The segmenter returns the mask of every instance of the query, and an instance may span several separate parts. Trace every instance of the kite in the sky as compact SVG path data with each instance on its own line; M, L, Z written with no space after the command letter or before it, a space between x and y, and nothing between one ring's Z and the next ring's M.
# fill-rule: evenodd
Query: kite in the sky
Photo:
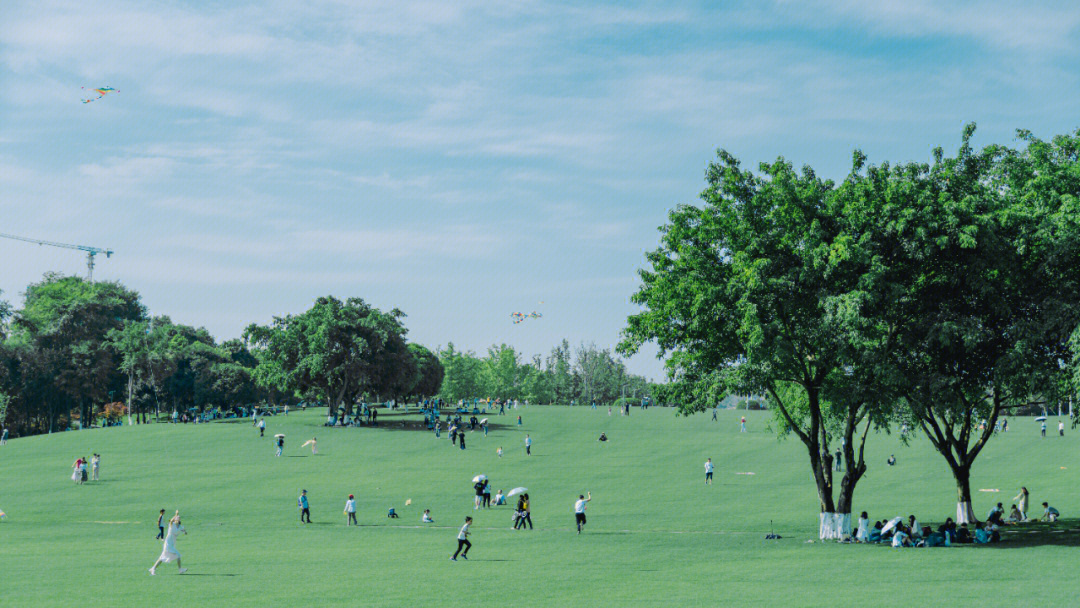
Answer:
M109 93L118 91L112 87L101 87L99 88L89 89L99 94L95 97L86 99L82 99L82 103L89 103L103 97L108 93ZM83 91L87 88L82 87Z
M531 318L534 319L541 318L542 314L538 312L534 311L528 314L516 312L510 314L512 320L515 325Z

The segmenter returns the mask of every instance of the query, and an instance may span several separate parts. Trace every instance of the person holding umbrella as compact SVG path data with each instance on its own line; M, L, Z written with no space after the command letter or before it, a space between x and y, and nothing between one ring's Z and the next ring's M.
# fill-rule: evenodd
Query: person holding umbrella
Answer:
M478 510L480 508L483 498L484 487L487 476L479 475L473 478L475 495L474 502L474 510Z
M480 421L485 437L488 435L488 418L485 418Z
M585 512L587 507L587 503L591 501L591 492L587 492L588 496L580 495L574 506L576 524L578 534L580 534L583 526L587 523Z

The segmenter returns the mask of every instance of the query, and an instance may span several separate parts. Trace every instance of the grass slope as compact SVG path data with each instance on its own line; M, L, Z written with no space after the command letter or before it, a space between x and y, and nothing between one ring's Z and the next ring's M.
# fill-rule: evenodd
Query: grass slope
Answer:
M1013 534L1001 546L903 550L816 542L817 502L803 447L797 440L777 440L764 413L748 414L750 433L738 433L737 412L681 418L665 408L608 417L606 409L533 407L519 410L525 425L514 426L514 416L494 416L491 436L470 432L465 452L387 413L377 429L323 429L320 411L269 418L265 439L248 423L140 426L65 433L14 440L0 448L0 505L9 515L0 525L0 603L5 606L123 606L470 605L518 600L533 606L692 605L886 606L933 605L1067 605L1073 594L1065 565L1075 556L1076 537L1069 522L1037 535ZM994 437L975 466L973 488L998 488L1000 493L975 493L980 517L998 499L1008 505L1021 484L1029 486L1033 506L1047 499L1068 518L1078 514L1078 433L1040 438L1034 421L1014 419L1010 433ZM875 435L868 440L869 472L857 490L856 505L876 519L913 513L926 523L955 513L955 492L944 462L921 438L904 447L895 436ZM529 487L535 531L511 531L511 506L474 513L470 478L481 472L491 476L494 488ZM178 577L174 564L164 564L155 578L146 572L162 548L154 524L158 508L180 509L189 534L177 542L189 573ZM71 462L95 451L103 455L101 482L78 486L69 480ZM449 562L456 532L465 515L476 515L470 562ZM586 534L573 533L572 501L589 489L593 494ZM309 491L314 524L299 525L295 499L302 488ZM357 495L360 527L344 528L343 504L349 492ZM715 485L703 486L703 461L711 455L717 465ZM271 435L287 434L286 457L275 458ZM419 524L422 509L431 508L436 525ZM319 456L299 444L318 435ZM771 519L782 540L765 542ZM525 432L533 435L533 456L524 455ZM898 456L895 468L884 465L890 452ZM385 517L390 506L402 515L395 521ZM612 439L606 445L595 441L602 430Z

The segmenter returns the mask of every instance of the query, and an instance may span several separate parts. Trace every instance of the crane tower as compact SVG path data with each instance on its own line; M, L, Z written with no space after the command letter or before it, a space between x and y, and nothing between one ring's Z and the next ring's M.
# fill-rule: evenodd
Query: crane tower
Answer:
M92 282L93 269L95 265L95 256L98 254L105 254L106 258L110 258L114 251L90 246L68 244L29 238L15 235L0 233L0 237L32 243L51 246L78 250L87 252L87 281Z

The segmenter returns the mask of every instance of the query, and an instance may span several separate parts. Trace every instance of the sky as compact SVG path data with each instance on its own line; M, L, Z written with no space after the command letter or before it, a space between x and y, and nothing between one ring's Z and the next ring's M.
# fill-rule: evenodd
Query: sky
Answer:
M671 208L699 200L706 164L724 147L750 167L782 157L838 180L845 176L857 147L874 163L930 160L933 147L957 148L963 123L977 122L976 144L1014 143L1018 127L1045 138L1080 128L1080 4L1074 2L771 0L692 3L321 1L2 2L0 13L0 232L113 249L112 258L99 257L94 279L119 281L140 292L151 313L208 329L221 340L239 336L247 324L306 310L318 296L359 297L380 308L404 310L411 341L484 352L491 344L510 343L527 357L548 352L561 339L611 348L619 341L644 262ZM0 296L19 306L25 287L49 271L85 274L84 254L0 238ZM652 347L627 360L629 371L659 380L665 372ZM104 86L119 91L84 105L87 89ZM509 314L535 310L544 316L514 325Z

